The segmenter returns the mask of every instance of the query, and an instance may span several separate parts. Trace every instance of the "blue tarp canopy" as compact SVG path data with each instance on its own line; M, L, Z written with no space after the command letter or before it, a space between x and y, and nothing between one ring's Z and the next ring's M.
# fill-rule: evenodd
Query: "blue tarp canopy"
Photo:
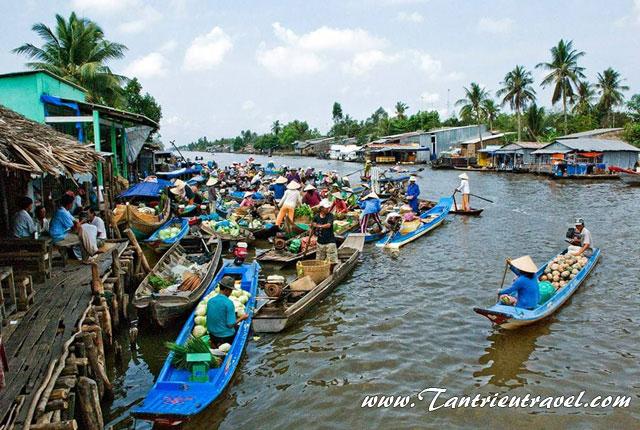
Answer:
M118 198L145 197L157 197L160 195L161 191L168 187L172 186L172 184L169 180L159 179L158 178L156 182L141 182L134 185L130 187L124 192L117 196Z
M168 172L156 172L156 176L161 176L165 178L171 179L185 175L193 174L197 174L201 172L202 166L197 165L189 168L183 168L176 170Z

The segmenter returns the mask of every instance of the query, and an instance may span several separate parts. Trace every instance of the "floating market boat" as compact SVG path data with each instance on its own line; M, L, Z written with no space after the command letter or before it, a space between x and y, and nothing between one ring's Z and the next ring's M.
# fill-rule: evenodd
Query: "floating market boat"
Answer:
M174 217L163 225L152 234L149 238L145 240L145 243L157 252L162 252L170 248L173 244L177 242L189 232L189 223L187 218ZM162 231L169 228L176 229L174 234L166 238L162 238Z
M399 248L415 240L443 223L451 209L453 202L453 197L442 197L438 202L436 206L420 215L421 223L416 229L405 234L400 231L396 232L390 232L377 242L375 246L382 247Z
M609 170L618 174L621 180L625 183L629 185L640 185L640 173L630 169L625 169L615 166L610 166Z
M199 225L202 232L209 236L218 238L222 241L247 242L247 243L253 241L255 238L252 232L246 228L238 227L238 234L227 233L215 231L209 223L204 221ZM227 222L229 221L223 220L222 222Z
M189 420L194 416L201 412L217 399L229 383L239 363L247 342L255 304L260 267L257 262L237 266L230 264L225 265L216 275L204 294L208 294L214 290L223 276L230 275L238 282L241 289L251 294L244 308L249 317L237 326L235 338L220 367L210 368L206 373L206 382L194 382L190 370L175 368L172 364L174 352L169 353L154 385L143 401L132 410L132 415L137 418L153 421L159 425L176 426ZM185 324L176 341L177 345L184 345L189 338L194 327L195 310Z
M222 250L221 241L217 239L206 244L202 237L190 236L185 236L171 246L137 288L134 295L133 302L138 311L138 315L144 315L155 324L161 327L165 327L170 323L181 317L195 306L209 285L219 264ZM197 278L188 282L183 273L195 274ZM188 275L189 280L193 276Z
M117 199L126 202L117 204L113 212L113 216L116 224L122 227L131 229L138 239L145 239L161 226L170 217L171 209L169 199L160 197L164 189L172 185L170 181L149 177L143 181L132 186L118 196ZM155 209L149 207L149 203L157 202L159 199L161 208L158 214ZM136 202L140 202L145 204L139 206Z
M354 269L362 252L365 240L365 235L358 233L351 233L345 240L338 250L338 256L340 261L328 277L316 285L310 284L311 289L302 291L295 291L291 284L287 285L278 296L271 299L259 309L253 319L253 329L257 332L268 332L272 333L281 331L300 319L338 286L341 281Z
M488 308L484 308L474 307L475 312L488 318L493 324L506 329L513 329L534 323L548 317L561 307L575 292L582 284L591 272L599 260L600 254L600 249L596 248L588 259L586 263L576 275L565 285L559 288L552 297L534 309L531 310L503 304L499 301L494 305ZM545 274L546 267L552 263L552 260L540 268L536 275L536 279L540 279L541 276ZM561 255L565 255L568 250L564 250Z
M229 197L238 202L241 202L244 198L244 196L245 192L236 190L229 193ZM265 197L260 193L254 193L254 195L253 200L258 204L260 204L265 201ZM259 194L256 197L255 194Z
M306 247L303 239L309 240L309 232L302 232L288 240L279 237L274 238L274 245L271 249L267 250L256 256L256 260L263 262L274 262L284 264L292 263L305 258L314 256L316 252L317 247L314 240ZM294 240L300 241L299 250L296 252L291 252L290 247Z
M473 208L469 208L471 209L467 211L459 207L458 208L454 208L450 210L451 215L452 214L460 215L475 216L480 216L484 209L482 208L477 209Z

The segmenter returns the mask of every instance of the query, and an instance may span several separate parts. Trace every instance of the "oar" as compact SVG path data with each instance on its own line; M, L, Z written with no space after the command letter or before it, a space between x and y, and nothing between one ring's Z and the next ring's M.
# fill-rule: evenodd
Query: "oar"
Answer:
M345 175L344 176L348 177L353 175L363 170L364 169L359 169L357 170L356 170L352 172Z
M390 230L389 235L383 246L383 247L387 247L388 244L395 234L397 232L393 231L391 231Z
M495 203L495 202L491 200L474 194L470 193L469 193L470 195L480 199L486 201L490 203Z
M454 209L457 213L458 209L457 204L455 199L455 195L457 191L456 189L452 195L452 197L454 204Z
M500 289L501 291L503 287L506 277L507 272L509 267L510 259L507 258L505 264L505 268L502 279Z

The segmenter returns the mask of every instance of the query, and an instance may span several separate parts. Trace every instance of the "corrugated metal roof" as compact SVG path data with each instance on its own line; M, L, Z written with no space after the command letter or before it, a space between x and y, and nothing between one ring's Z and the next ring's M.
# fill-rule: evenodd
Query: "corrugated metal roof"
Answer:
M545 146L545 144L537 142L513 142L508 144L501 148L497 152L503 153L512 152L516 151L520 149L539 149Z
M559 153L576 151L593 152L591 151L600 152L625 151L630 152L640 152L640 148L635 147L620 140L593 139L589 138L573 138L569 139L561 139L549 144L538 150L533 152L533 154L540 154ZM547 149L550 145L558 144L567 148L567 151L551 149Z
M492 153L502 148L502 146L500 145L487 145L486 147L477 151L477 152L486 153Z
M498 133L496 134L491 134L483 135L482 138L483 141L489 141L502 138L506 135L511 134L516 134L514 133ZM480 142L480 138L476 136L476 138L471 139L461 142L461 144L475 144Z
M623 128L602 128L598 129L595 129L582 132L574 133L559 137L558 139L568 139L593 137L608 133L615 132L623 130Z

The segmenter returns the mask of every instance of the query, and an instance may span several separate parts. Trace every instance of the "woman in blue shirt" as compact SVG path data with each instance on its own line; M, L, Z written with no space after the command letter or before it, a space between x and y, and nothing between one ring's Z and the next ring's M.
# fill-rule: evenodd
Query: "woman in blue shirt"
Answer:
M408 203L411 207L414 213L419 214L419 201L420 189L416 182L416 177L412 176L410 178L410 182L407 189L406 196Z
M504 289L499 292L500 300L503 304L513 305L520 308L533 309L538 306L540 296L538 283L535 275L538 269L530 256L524 256L514 260L508 260L509 267L517 276L510 287Z
M375 223L377 223L381 230L381 232L384 228L381 221L379 215L381 208L381 203L379 198L377 194L373 191L363 197L364 198L359 203L359 205L362 210L362 217L360 223L360 233L366 234L370 218L373 219Z

